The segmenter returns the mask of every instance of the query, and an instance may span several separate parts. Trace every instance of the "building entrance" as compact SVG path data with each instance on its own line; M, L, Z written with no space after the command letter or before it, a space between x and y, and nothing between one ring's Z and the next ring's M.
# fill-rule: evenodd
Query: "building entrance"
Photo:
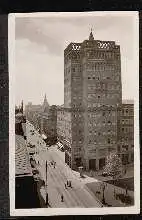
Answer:
M100 170L103 169L104 165L105 167L105 158L101 158L100 160L99 158L99 168Z
M82 166L81 165L81 158L76 158L75 160L77 168L78 167Z
M89 162L89 169L92 170L96 170L96 159L90 159Z
M122 154L122 164L124 165L128 164L128 154Z

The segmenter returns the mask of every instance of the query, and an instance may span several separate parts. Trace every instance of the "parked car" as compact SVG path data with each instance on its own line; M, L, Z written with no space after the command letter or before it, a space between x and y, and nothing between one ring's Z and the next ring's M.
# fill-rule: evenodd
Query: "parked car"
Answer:
M64 152L64 147L59 141L57 144L57 148L63 152Z
M60 149L63 153L64 151L64 147L60 147Z
M102 172L102 176L106 177L107 176L108 176L107 172Z

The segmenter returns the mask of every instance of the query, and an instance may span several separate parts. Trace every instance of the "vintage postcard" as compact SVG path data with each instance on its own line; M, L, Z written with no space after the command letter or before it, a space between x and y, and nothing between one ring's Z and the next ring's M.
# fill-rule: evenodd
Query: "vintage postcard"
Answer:
M44 13L10 14L9 19L9 117L9 152L10 210L12 216L81 215L132 214L139 213L140 208L140 173L139 136L139 23L138 12L84 12L80 13Z

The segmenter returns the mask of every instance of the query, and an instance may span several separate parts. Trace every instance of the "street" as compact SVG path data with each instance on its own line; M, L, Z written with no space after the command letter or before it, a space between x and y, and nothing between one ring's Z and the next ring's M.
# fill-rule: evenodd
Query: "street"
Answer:
M90 182L91 181L96 181L92 178L88 178L87 180L87 177L83 179L81 178L78 172L73 171L65 164L64 159L64 152L62 152L58 150L56 144L55 146L51 146L49 149L45 149L45 143L42 139L39 133L36 131L34 129L28 122L27 125L27 142L36 145L38 149L39 155L35 154L35 160L40 162L37 166L37 168L39 171L42 179L46 182L46 160L48 165L47 168L47 186L48 198L50 206L55 208L66 207L89 207L100 207L101 205L97 198L88 191L85 186L86 181ZM43 185L40 190L42 195L45 201L46 193L45 188ZM66 185L67 180L70 180L72 184L72 188L70 187L65 188L65 183ZM56 163L55 167L49 162L53 161L57 162ZM34 131L34 135L31 135L31 131L30 133L31 127ZM61 201L61 195L63 195L63 201Z

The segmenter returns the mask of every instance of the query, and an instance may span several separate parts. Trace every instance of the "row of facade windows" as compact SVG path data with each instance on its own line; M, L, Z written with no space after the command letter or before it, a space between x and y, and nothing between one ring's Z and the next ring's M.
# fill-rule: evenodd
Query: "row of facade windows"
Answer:
M93 71L91 70L100 71L118 71L120 67L116 65L112 64L108 65L110 64L104 63L99 63L91 64L93 63L88 63L87 66L87 71ZM71 67L73 68L68 68L67 70L67 68L64 70L65 76L71 73L71 72L75 73L76 72L81 72L81 68L79 67Z
M104 121L100 123L100 120L98 123L94 122L90 122L89 121L88 126L98 126L107 125L105 124L110 125L116 125L116 123L114 122L109 121L107 122Z
M98 136L104 135L103 136L109 135L109 138L111 135L111 137L116 135L116 132L114 131L108 132L110 131L103 131L99 132L93 131L89 131L88 134L93 137Z
M127 116L128 115L132 115L133 113L133 109L122 109L121 112L122 114Z
M102 107L105 106L101 103L92 103L92 106L90 102L88 107L90 108L91 107ZM111 104L111 106L111 107L114 107L115 109L116 105L115 104ZM110 105L106 104L105 107L110 107L110 106Z
M123 146L118 145L117 149L120 153L121 149L122 146L122 149L129 150L129 148L133 149L134 147L134 145L121 145Z
M87 70L91 71L90 70L104 71L103 70L107 71L105 70L110 71L114 71L115 69L115 71L119 70L120 67L119 66L114 64L100 63L93 63L95 64L91 63L88 63L86 67L87 67Z
M101 142L108 144L114 144L116 142L114 140L108 139L107 140L103 140L101 141L99 140L99 144L100 143L103 143ZM89 141L88 139L88 144L97 144L98 142L98 141L94 140L95 139L90 139Z
M121 130L123 132L127 132L125 133L129 132L133 132L133 128L131 127L122 127Z
M133 126L134 120L132 119L123 119L121 122L121 124L128 124L126 125L132 124Z
M98 52L94 51L89 51L91 52L87 52L86 55L89 56L95 56L93 57L103 59L107 59L114 58L112 59L117 58L119 57L119 54L117 54L114 52L110 52L104 51L106 52L102 52L98 51L100 52L96 51Z
M108 111L99 112L93 113L89 113L88 116L90 118L95 118L103 116L115 116L116 114L116 112L110 110Z
M102 105L103 104L98 102L94 103L90 102L91 103L88 102L87 106L88 108L97 107L101 107ZM115 105L114 104L114 106L115 106Z
M115 85L113 84L108 84L96 83L95 85L93 84L94 85L88 84L88 89L91 90L97 89L101 89L104 88L102 89L116 90L120 89L120 85L116 84Z
M87 78L89 79L87 80L109 80L113 81L111 80L119 81L120 79L120 77L115 75L113 76L103 76L99 77L101 76L95 76L97 75L93 76L89 75Z
M74 100L78 100L82 99L82 97L77 95L72 97Z
M95 99L93 98L97 99L108 98L119 98L120 96L120 94L101 94L99 95L95 93L93 94L88 94L88 99L93 99L91 98Z
M121 142L124 143L129 141L133 141L129 139L131 138L129 137L123 137L118 139L121 139ZM132 138L133 140L133 137Z

